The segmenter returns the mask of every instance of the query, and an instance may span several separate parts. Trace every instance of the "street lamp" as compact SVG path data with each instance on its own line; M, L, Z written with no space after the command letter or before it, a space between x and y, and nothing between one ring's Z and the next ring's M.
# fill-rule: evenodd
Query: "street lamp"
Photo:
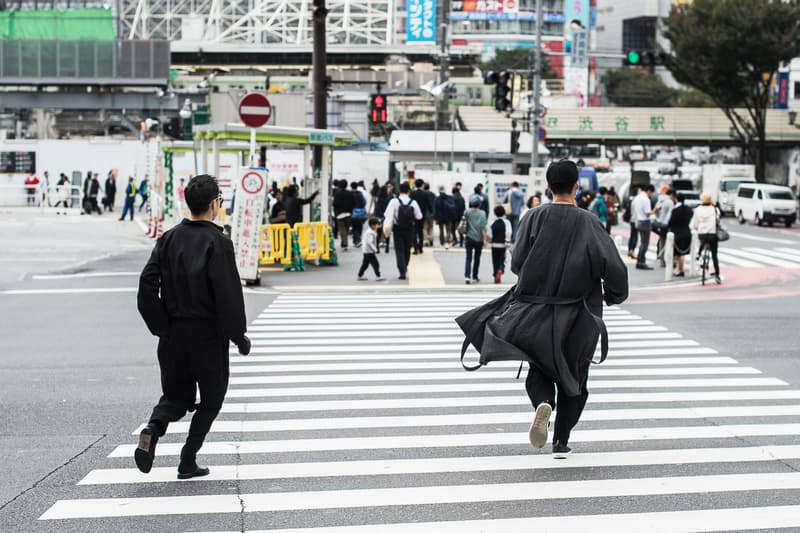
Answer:
M433 79L427 83L421 86L420 89L427 94L433 97L436 111L434 121L434 166L438 165L438 113L439 99L447 95L447 92L452 85L452 84L449 80L437 85ZM451 144L452 142L453 134L451 130Z
M197 154L196 143L194 135L194 121L193 119L194 115L191 100L187 98L179 112L180 118L184 120L190 120L193 151L195 176L198 176L198 169Z

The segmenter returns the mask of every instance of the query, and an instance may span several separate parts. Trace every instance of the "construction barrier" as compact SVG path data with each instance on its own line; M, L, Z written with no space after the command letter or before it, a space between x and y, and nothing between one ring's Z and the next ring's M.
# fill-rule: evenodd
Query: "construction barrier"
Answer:
M294 231L298 237L298 242L301 256L305 261L328 260L330 255L329 224L322 222L315 222L311 223L297 223L294 227Z
M284 265L292 264L291 250L292 236L292 228L287 224L271 224L261 226L261 235L259 251L259 260L260 264L270 264L278 262Z

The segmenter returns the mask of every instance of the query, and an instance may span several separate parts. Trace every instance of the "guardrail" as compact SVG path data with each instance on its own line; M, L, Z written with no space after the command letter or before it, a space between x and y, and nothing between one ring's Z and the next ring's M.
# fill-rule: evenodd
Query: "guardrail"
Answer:
M32 187L22 184L2 184L0 188L0 207L29 207L33 209L39 208L43 210L61 210L65 211L72 210L79 212L81 208L83 195L80 186L51 186L47 191L41 183Z
M261 236L259 248L259 259L260 265L267 265L279 263L288 269L290 265L297 266L298 260L307 261L321 261L330 262L335 255L330 237L330 227L328 223L321 222L295 224L294 228L287 224L269 224L261 226ZM293 240L297 242L293 248ZM295 270L302 270L301 266Z

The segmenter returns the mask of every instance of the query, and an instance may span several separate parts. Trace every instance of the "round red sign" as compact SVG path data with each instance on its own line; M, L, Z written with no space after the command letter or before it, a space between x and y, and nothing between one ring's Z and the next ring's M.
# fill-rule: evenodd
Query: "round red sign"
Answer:
M257 92L253 92L245 95L240 101L238 107L239 116L242 122L248 127L256 128L267 124L271 116L272 108L268 99L264 94Z
M265 182L264 178L260 174L256 172L250 172L245 174L242 178L241 184L244 191L250 194L258 194L264 188Z

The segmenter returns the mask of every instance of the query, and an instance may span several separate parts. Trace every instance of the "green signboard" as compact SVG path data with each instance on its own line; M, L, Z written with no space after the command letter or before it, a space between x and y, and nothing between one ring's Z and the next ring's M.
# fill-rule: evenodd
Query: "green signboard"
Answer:
M308 140L309 144L322 145L335 145L335 136L333 133L325 132L310 132L308 135Z

